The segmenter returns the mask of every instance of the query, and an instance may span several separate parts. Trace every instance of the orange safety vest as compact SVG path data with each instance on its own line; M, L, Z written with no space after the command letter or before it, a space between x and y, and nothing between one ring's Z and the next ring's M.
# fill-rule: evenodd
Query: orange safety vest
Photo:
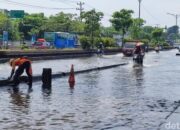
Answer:
M21 59L20 57L17 61L17 59L13 62L15 62L15 66L19 66L26 62L27 61L29 61L31 64L31 61L30 60L23 57Z

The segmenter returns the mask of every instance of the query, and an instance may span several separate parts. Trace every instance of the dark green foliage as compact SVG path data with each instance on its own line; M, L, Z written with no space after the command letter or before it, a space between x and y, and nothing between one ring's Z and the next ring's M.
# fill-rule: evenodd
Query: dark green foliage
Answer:
M79 38L81 45L81 47L86 50L87 50L91 49L91 45L92 47L90 40L90 38L86 36L82 36Z
M20 21L19 26L19 31L23 33L24 34L24 38L30 40L32 35L36 35L38 37L42 37L44 32L44 29L42 27L45 23L47 19L46 16L45 18L43 13L38 13L36 14L26 14L22 20Z
M116 46L115 41L113 38L104 37L106 38L102 38L102 43L103 43L105 48L110 47L115 47Z
M114 12L112 17L114 17L109 21L111 22L113 27L114 27L116 31L122 31L122 35L123 39L122 37L123 41L124 41L124 36L127 32L129 28L133 23L132 15L133 11L131 10L122 9L122 10L115 12ZM123 44L122 45L123 47Z
M160 41L161 37L163 33L163 30L159 28L156 28L156 29L152 31L152 36L157 42Z
M91 38L86 36L81 36L79 40L80 40L81 46L82 48L87 50L88 49L93 49L94 48L95 49L99 47L100 43L102 43L103 44L105 48L110 47L115 47L116 46L115 41L113 38L104 37L102 38L95 37L94 40L94 44L91 43Z
M85 21L85 25L84 32L85 30L85 35L93 37L95 36L99 36L100 32L100 22L103 16L103 13L101 12L96 12L93 8L93 10L87 12L83 12L81 17L83 17L81 18Z
M173 26L167 29L167 33L168 35L173 34L178 34L179 32L179 27L177 26Z

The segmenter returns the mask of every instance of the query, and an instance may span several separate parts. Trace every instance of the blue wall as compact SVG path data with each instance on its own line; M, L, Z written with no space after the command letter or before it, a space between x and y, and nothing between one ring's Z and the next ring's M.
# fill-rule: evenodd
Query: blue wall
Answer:
M55 38L56 36L55 41L56 42L54 42L56 47L59 48L74 48L77 43L76 44L77 39L76 41L76 35L71 34L67 33L59 32L61 33L56 33Z
M53 42L55 47L58 48L74 48L77 43L76 44L77 40L77 36L76 35L64 32L45 32L45 38L47 41L52 43Z

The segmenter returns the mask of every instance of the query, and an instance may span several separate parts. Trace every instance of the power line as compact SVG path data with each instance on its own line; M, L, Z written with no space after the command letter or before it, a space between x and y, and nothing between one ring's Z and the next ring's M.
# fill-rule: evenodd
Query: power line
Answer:
M106 16L110 16L111 18L112 15L99 9L92 6L91 5L86 3L86 7L87 6L92 9L96 9L98 11L103 12Z
M159 22L159 19L158 19L151 14L150 11L149 12L147 8L144 8L146 7L142 4L143 9L155 20L158 22Z
M66 0L51 0L53 1L57 1L65 3L68 1L68 2L75 3L80 2L78 1Z
M74 8L58 8L50 7L40 6L28 4L17 2L16 2L9 0L5 0L3 1L10 4L17 5L23 7L29 7L42 9L55 10L65 10L76 9Z
M63 4L75 6L75 5L77 2L69 0L64 1L66 0L51 0L49 1L54 1L63 3ZM72 4L73 3L75 4Z

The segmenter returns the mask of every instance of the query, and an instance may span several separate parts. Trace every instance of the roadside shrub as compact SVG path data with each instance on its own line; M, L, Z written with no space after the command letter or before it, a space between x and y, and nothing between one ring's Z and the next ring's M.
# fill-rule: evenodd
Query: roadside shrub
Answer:
M102 42L105 48L110 47L115 47L116 46L115 39L106 37L104 38L102 38Z
M21 49L24 50L25 49L29 49L29 48L25 42L22 44L21 45Z
M79 38L81 45L82 48L88 50L86 49L99 48L100 43L102 42L105 48L110 47L116 47L117 46L115 40L115 39L107 37L101 37L103 38L95 37L94 38L93 44L90 42L92 42L90 37L84 36L80 36Z
M94 46L95 48L99 48L99 46L101 42L103 43L101 38L96 37L94 40Z
M79 38L81 46L83 49L87 50L91 48L91 45L90 38L85 36L80 36Z
M162 45L163 46L167 46L168 48L169 44L167 42L163 42Z

